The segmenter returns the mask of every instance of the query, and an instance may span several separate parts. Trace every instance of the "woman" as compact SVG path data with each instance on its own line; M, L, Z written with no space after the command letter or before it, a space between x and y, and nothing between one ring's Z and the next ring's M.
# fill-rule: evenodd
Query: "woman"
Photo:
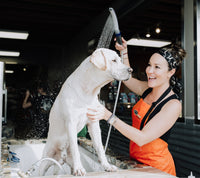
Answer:
M32 106L33 108L33 116L34 122L32 127L29 132L26 136L28 138L33 138L37 139L42 138L46 138L47 136L49 124L48 118L49 120L49 113L52 106L53 102L52 96L49 95L47 85L42 82L39 82L37 85L37 92L32 98L29 90L26 91L26 95L22 105L23 110L24 109L26 109ZM30 101L29 99L30 97Z
M130 140L130 157L135 159L143 163L159 169L170 174L176 175L176 173L173 159L168 149L167 139L171 128L175 123L181 112L181 103L176 92L180 92L180 86L174 79L174 75L186 54L184 50L175 46L167 48L161 48L158 52L153 54L150 59L146 69L147 81L141 81L131 77L128 81L124 81L124 84L133 92L141 96L141 98L133 108L132 111L132 126L125 123L114 115L108 110L102 106L99 108L88 108L87 116L92 120L99 120L103 119L114 126L115 128ZM122 38L123 46L116 43L115 47L121 52L125 64L130 66L128 58L127 47L126 41Z

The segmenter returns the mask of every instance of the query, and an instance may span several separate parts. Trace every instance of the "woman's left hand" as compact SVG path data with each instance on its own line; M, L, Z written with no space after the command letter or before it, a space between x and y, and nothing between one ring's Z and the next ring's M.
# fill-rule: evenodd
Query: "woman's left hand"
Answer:
M104 120L102 119L107 120L108 120L108 118L113 114L102 105L100 105L96 107L91 107L87 109L87 116L91 121Z
M121 40L122 38L122 45L120 45L116 40L116 38L113 40L116 41L115 46L116 49L121 52L122 51L126 51L127 53L127 42L122 36Z

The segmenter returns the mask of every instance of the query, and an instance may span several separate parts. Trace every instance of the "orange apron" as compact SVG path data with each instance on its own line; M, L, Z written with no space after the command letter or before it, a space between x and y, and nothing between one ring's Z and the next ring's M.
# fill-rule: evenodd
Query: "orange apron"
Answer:
M176 174L174 162L171 154L168 149L168 144L163 140L159 138L158 138L153 141L140 147L135 143L132 141L130 141L130 157L139 161L140 162L145 164L156 168L167 173L171 174L175 176ZM149 109L150 105L144 102L145 101L141 98L136 105L133 106L132 111L132 126L138 129L140 129L140 125L143 118Z

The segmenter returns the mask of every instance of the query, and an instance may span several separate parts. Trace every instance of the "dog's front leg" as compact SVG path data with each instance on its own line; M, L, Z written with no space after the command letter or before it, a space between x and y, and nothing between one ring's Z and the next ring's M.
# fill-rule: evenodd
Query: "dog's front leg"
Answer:
M116 166L112 165L109 164L106 157L104 149L102 144L101 133L100 127L99 125L99 121L94 121L96 122L90 122L88 125L88 130L92 140L93 141L93 145L95 149L97 152L97 153L99 160L106 171L113 172L117 170Z
M78 149L77 136L77 129L74 123L72 122L71 122L67 124L68 136L69 142L69 146L70 152L72 159L73 170L73 174L76 176L83 176L87 173L86 172L82 165L80 158L80 154Z

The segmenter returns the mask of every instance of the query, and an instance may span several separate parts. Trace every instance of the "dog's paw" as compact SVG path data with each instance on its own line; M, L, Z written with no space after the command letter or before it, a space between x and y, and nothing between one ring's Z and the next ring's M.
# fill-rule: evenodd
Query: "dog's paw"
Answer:
M110 172L116 172L118 170L116 166L108 164L104 165L103 166L105 171Z
M81 168L74 169L73 174L75 176L85 176L86 175L86 171L83 167Z

